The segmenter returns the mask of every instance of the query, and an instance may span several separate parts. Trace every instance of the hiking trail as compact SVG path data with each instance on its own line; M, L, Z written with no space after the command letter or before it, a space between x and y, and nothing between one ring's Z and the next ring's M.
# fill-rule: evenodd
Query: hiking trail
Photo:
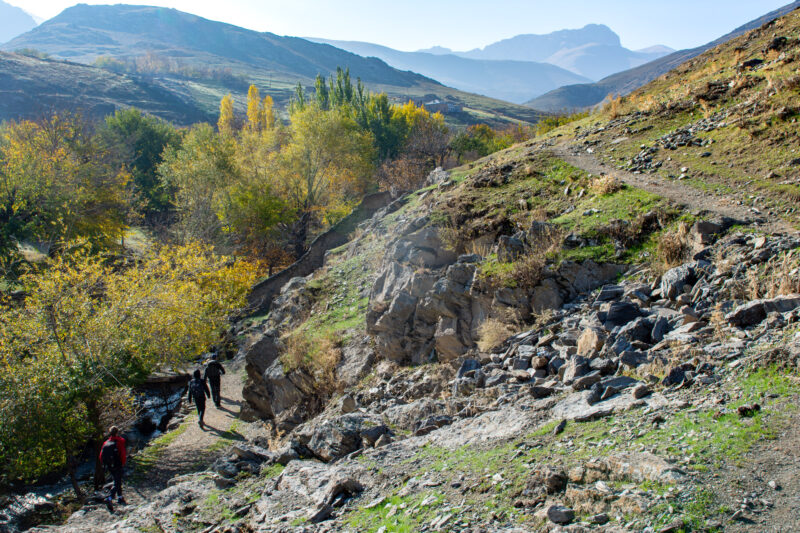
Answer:
M755 212L749 207L741 204L734 196L704 191L688 186L683 182L671 182L653 174L635 174L601 162L596 157L577 146L562 143L554 145L545 145L540 148L550 151L564 161L587 172L598 175L602 173L614 176L631 186L659 195L692 210L710 212L751 224L756 224L765 231L771 233L798 233L791 225L776 217L766 217Z

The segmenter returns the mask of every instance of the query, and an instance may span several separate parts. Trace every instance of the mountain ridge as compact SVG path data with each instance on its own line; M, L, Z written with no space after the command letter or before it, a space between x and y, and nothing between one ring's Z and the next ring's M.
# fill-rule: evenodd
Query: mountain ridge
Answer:
M527 101L525 105L546 112L558 112L591 107L600 103L609 95L625 95L655 79L683 63L713 48L794 10L800 8L800 1L795 1L743 25L717 39L699 47L677 51L640 66L611 75L593 84L581 84L563 87Z
M419 52L405 52L367 42L333 40L317 38L307 38L312 41L331 45L365 57L374 56L399 69L413 71L455 88L517 103L525 102L525 93L531 91L544 93L549 91L543 87L559 87L565 85L564 80L573 79L588 79L551 64L523 61L471 59L452 54Z
M11 40L17 36L26 32L36 27L37 23L32 16L22 9L4 2L0 0L0 43L4 43Z
M459 91L416 73L400 71L375 58L364 58L329 45L316 43L297 37L283 37L267 32L256 32L171 9L150 6L81 4L72 7L27 33L17 37L0 48L7 51L23 48L35 48L56 58L92 65L98 58L111 59L111 63L138 62L148 66L155 62L160 64L144 73L153 84L195 99L207 113L214 113L225 94L232 93L242 113L248 84L254 83L266 94L270 94L281 108L289 104L298 82L308 88L313 87L315 77L320 74L326 77L340 67L349 68L352 76L361 79L370 90L387 93L395 102L449 100L460 110L447 117L455 124L468 124L486 121L495 124L534 123L542 114L526 107ZM224 76L208 76L205 72L229 73Z
M460 56L476 59L535 61L553 64L591 79L597 80L614 73L646 63L665 54L663 50L652 52L633 51L623 47L618 35L605 24L588 24L582 28L561 30L546 34L524 34L501 40L481 48L455 53Z

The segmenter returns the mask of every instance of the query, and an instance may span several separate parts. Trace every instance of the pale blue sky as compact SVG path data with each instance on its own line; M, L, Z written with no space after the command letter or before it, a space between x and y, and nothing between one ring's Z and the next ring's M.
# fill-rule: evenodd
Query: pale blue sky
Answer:
M169 7L256 30L285 35L368 41L404 50L412 50L438 45L460 50L475 48L522 33L546 33L560 29L581 27L589 23L605 23L621 36L623 45L633 49L662 44L678 49L704 44L751 20L790 2L789 0L416 0L153 0L143 3ZM76 2L68 0L4 0L40 17L50 18ZM94 4L107 4L109 0L84 2Z

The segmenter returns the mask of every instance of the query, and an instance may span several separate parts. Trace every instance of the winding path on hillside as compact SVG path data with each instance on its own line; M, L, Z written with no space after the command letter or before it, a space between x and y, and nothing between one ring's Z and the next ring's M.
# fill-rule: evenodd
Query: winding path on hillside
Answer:
M613 175L629 185L662 196L677 204L682 205L693 211L705 211L738 220L744 223L755 225L769 233L799 233L790 224L778 218L755 213L747 206L739 204L737 199L733 196L702 191L691 186L667 180L654 174L635 174L604 163L582 148L565 143L541 147L550 151L559 158L570 164L587 172L598 175L603 174Z
M221 379L221 407L217 409L210 397L207 401L203 429L199 426L194 404L189 406L190 413L179 428L173 431L181 432L168 445L158 452L156 461L148 469L144 479L134 471L131 476L133 492L140 493L144 496L162 490L174 476L205 469L226 445L245 438L238 422L238 414L243 401L242 392L244 371L241 365L235 366L229 363L225 365L227 373Z
M41 530L71 533L98 533L106 531L109 524L125 518L129 511L148 503L156 493L167 487L170 479L184 474L206 470L219 455L232 443L252 437L257 430L256 426L243 423L237 418L242 401L242 391L244 372L243 363L225 363L227 373L222 377L221 408L217 410L210 398L207 403L205 416L206 428L200 429L194 405L179 428L165 434L169 443L156 449L152 446L132 457L126 470L123 482L123 492L128 505L123 506L115 505L114 516L110 515L104 505L97 503L87 505L64 526L52 526Z

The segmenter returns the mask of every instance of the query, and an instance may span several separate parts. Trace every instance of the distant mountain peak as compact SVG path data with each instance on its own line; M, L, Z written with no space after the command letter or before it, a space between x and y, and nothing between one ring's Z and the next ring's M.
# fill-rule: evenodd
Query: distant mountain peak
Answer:
M36 27L37 23L30 15L20 8L8 4L0 0L0 43L4 43Z
M427 53L435 55L446 55L453 54L453 50L449 48L440 46L434 46L432 47L418 50L417 52L422 53Z

